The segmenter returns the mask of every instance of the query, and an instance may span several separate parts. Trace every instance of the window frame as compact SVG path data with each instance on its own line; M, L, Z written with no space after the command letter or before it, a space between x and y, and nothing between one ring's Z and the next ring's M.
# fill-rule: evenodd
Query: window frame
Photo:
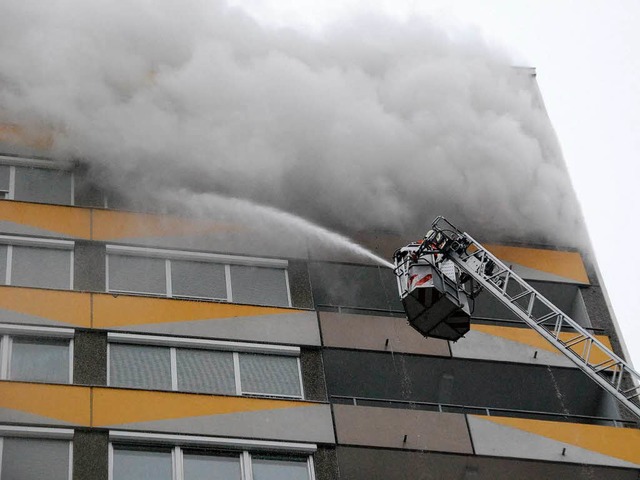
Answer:
M74 340L75 330L71 328L41 327L22 325L6 324L2 323L0 326L0 380L5 381L18 381L40 383L50 383L36 380L14 380L9 377L11 369L12 347L14 337L21 337L51 339L69 339L68 356L68 380L66 384L73 384L74 368L73 364L74 354Z
M233 303L233 290L230 270L232 265L281 269L283 270L287 297L287 305L276 305L283 307L292 307L292 301L288 270L289 261L282 259L276 259L219 254L215 253L190 251L109 244L106 248L106 291L116 293L182 299L218 301ZM150 258L161 259L165 261L165 293L151 293L129 290L112 289L110 286L109 255L132 256L143 258ZM178 295L173 293L171 260L191 261L205 263L211 263L223 266L225 275L226 298L206 297L194 295Z
M171 390L162 390L174 392L193 393L178 389L176 354L178 348L229 352L233 354L235 393L231 394L217 393L206 393L213 395L229 395L250 397L254 396L274 398L296 399L303 400L305 396L300 356L301 352L300 347L295 346L260 344L255 343L226 341L191 338L170 337L162 336L109 332L107 336L108 343L107 352L107 386L115 388L137 388L135 387L114 387L111 383L111 344L128 344L138 346L152 346L169 348L171 367ZM240 353L263 354L292 357L296 358L298 373L298 383L301 395L274 394L250 392L243 392L239 360Z
M114 450L121 449L134 448L138 449L146 447L150 449L161 447L170 448L172 457L172 480L184 480L184 450L201 449L205 455L209 453L213 456L221 454L237 454L239 458L241 474L241 480L252 480L252 455L267 457L271 454L275 457L286 455L295 456L306 460L308 476L308 480L316 480L313 455L317 450L317 445L309 443L272 441L247 439L168 434L158 434L142 432L116 431L109 431L108 476L109 480L113 480Z
M25 237L10 235L0 235L0 245L7 245L6 267L4 283L1 285L8 286L12 286L13 259L13 246L51 249L56 250L69 251L70 255L69 262L69 290L73 290L74 286L74 254L75 242L70 240L65 240L45 238ZM49 287L29 287L27 286L23 288L51 288Z
M15 200L16 167L36 168L49 170L64 171L70 174L70 204L51 204L55 205L75 206L75 175L72 169L72 165L66 162L54 164L51 160L46 160L30 158L20 158L4 155L0 155L0 165L9 167L9 190L0 189L0 193L5 193L4 197L0 199Z
M4 438L16 438L40 440L64 440L68 441L69 456L68 459L68 471L67 480L73 480L73 443L74 429L57 428L22 426L4 425L0 425L0 479L2 475L2 462L4 442Z

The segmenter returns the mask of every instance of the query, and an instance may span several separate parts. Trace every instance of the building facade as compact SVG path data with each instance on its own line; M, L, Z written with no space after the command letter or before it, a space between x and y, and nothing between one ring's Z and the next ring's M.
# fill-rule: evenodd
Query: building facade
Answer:
M82 168L8 151L0 157L0 340L0 479L103 480L142 479L188 479L299 480L564 478L637 479L640 472L640 431L635 420L560 354L490 297L481 295L475 305L471 332L457 343L424 338L406 324L392 271L361 259L308 252L277 256L233 240L252 233L213 221L111 208L100 188L88 184ZM619 353L618 339L598 278L577 251L495 244L489 248L550 300ZM410 239L371 239L371 244L402 246ZM391 251L376 247L388 257Z

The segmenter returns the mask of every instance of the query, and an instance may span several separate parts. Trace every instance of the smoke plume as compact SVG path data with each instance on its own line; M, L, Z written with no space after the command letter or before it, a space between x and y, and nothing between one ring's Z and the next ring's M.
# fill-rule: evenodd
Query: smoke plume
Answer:
M106 0L4 0L0 6L0 121L51 131L53 155L84 159L97 176L124 186L152 191L187 191L248 200L296 214L343 232L374 231L420 234L435 214L445 214L469 231L492 237L571 245L577 229L582 229L579 211L556 140L529 69L514 69L507 54L491 50L476 33L448 33L426 19L403 22L370 16L355 18L324 30L322 37L262 26L241 10L217 0L131 0L125 3Z

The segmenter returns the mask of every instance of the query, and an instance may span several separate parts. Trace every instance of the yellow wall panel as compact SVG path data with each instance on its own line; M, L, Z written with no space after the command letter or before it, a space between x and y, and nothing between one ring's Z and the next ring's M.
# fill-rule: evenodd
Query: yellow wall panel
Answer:
M513 262L529 268L538 270L574 280L578 282L588 284L589 280L581 255L576 252L572 252L496 245L486 245L487 249L505 263Z
M93 222L92 239L97 240L114 240L126 238L160 237L167 236L181 236L199 234L218 233L240 231L241 227L235 225L208 221L182 218L178 217L104 210L93 210Z
M300 313L300 310L271 307L265 307L209 302L203 302L169 299L102 294L96 294L93 301L94 315L94 327L99 328L116 327L157 323L175 322L208 319L280 314Z
M575 445L580 447L634 463L640 464L640 429L620 428L592 425L515 418L476 416L484 420L511 427L558 441Z
M0 408L6 408L56 419L78 425L90 426L90 387L14 382L0 381Z
M5 142L10 144L24 146L44 150L50 150L53 145L53 130L49 128L39 127L26 127L15 124L4 123L0 125L0 142Z
M82 327L91 327L91 302L89 294L80 292L47 290L31 288L11 287L0 287L0 308L17 312L28 315L32 315L55 321L63 322Z
M0 220L8 221L57 233L70 236L75 238L86 239L90 239L90 217L91 213L89 209L51 205L36 204L24 202L8 201L0 201Z
M236 397L190 394L185 393L119 389L95 387L93 395L93 426L104 426L128 423L182 418L199 416L224 414L244 412L309 406L316 404L300 401L276 400L241 397Z
M550 343L539 334L533 330L528 328L518 328L479 324L471 324L471 330L503 338L512 341L521 343L543 350L549 351L561 355L561 353ZM591 363L599 363L609 358L595 347L592 347L589 358ZM613 349L609 339L606 335L596 335L595 337L609 349ZM575 337L577 333L567 332L563 332L559 335L561 340L566 341ZM583 351L583 343L573 346L572 350L581 355Z

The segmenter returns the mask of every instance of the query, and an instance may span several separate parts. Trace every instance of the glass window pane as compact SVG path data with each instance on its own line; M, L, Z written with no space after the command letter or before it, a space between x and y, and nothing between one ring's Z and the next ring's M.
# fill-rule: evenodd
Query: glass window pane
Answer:
M308 468L306 459L296 460L254 458L252 462L253 480L309 480Z
M212 263L188 261L176 260L171 260L172 288L172 294L175 296L183 296L198 297L218 299L227 299L224 265Z
M226 352L190 349L177 349L176 353L177 361L178 389L182 391L190 391L206 393L236 394L235 385L233 358L232 352Z
M273 355L241 353L239 358L241 377L242 393L257 393L275 395L286 395L301 396L299 373L297 358L293 357Z
M6 284L6 273L7 251L7 245L0 245L0 285L2 285Z
M241 480L241 470L239 457L210 456L198 454L189 454L185 453L183 456L184 466L184 480Z
M9 379L13 380L42 381L57 383L69 383L69 340L20 337L13 337L12 342Z
M234 302L267 305L288 306L289 302L284 269L258 267L235 265L231 265L230 270L231 274L232 296Z
M70 259L71 251L51 248L17 246L13 246L12 261L11 285L63 289L70 289L71 264Z
M110 386L143 388L148 389L171 390L170 348L166 347L145 346L111 343L109 347Z
M49 440L26 438L4 438L3 443L1 475L2 479L21 480L67 480L69 476L69 441L61 440Z
M114 449L113 464L113 480L172 480L172 455L170 451L151 451Z
M15 167L16 171L15 180L15 192L14 196L15 200L56 204L71 205L71 192L72 176L70 172L51 169L47 169L24 167Z
M109 290L141 293L160 294L166 294L166 278L165 259L151 258L137 256L115 255L111 254L108 256L109 268Z
M5 198L5 194L9 192L10 176L10 166L4 165L0 165L0 193L0 198Z

